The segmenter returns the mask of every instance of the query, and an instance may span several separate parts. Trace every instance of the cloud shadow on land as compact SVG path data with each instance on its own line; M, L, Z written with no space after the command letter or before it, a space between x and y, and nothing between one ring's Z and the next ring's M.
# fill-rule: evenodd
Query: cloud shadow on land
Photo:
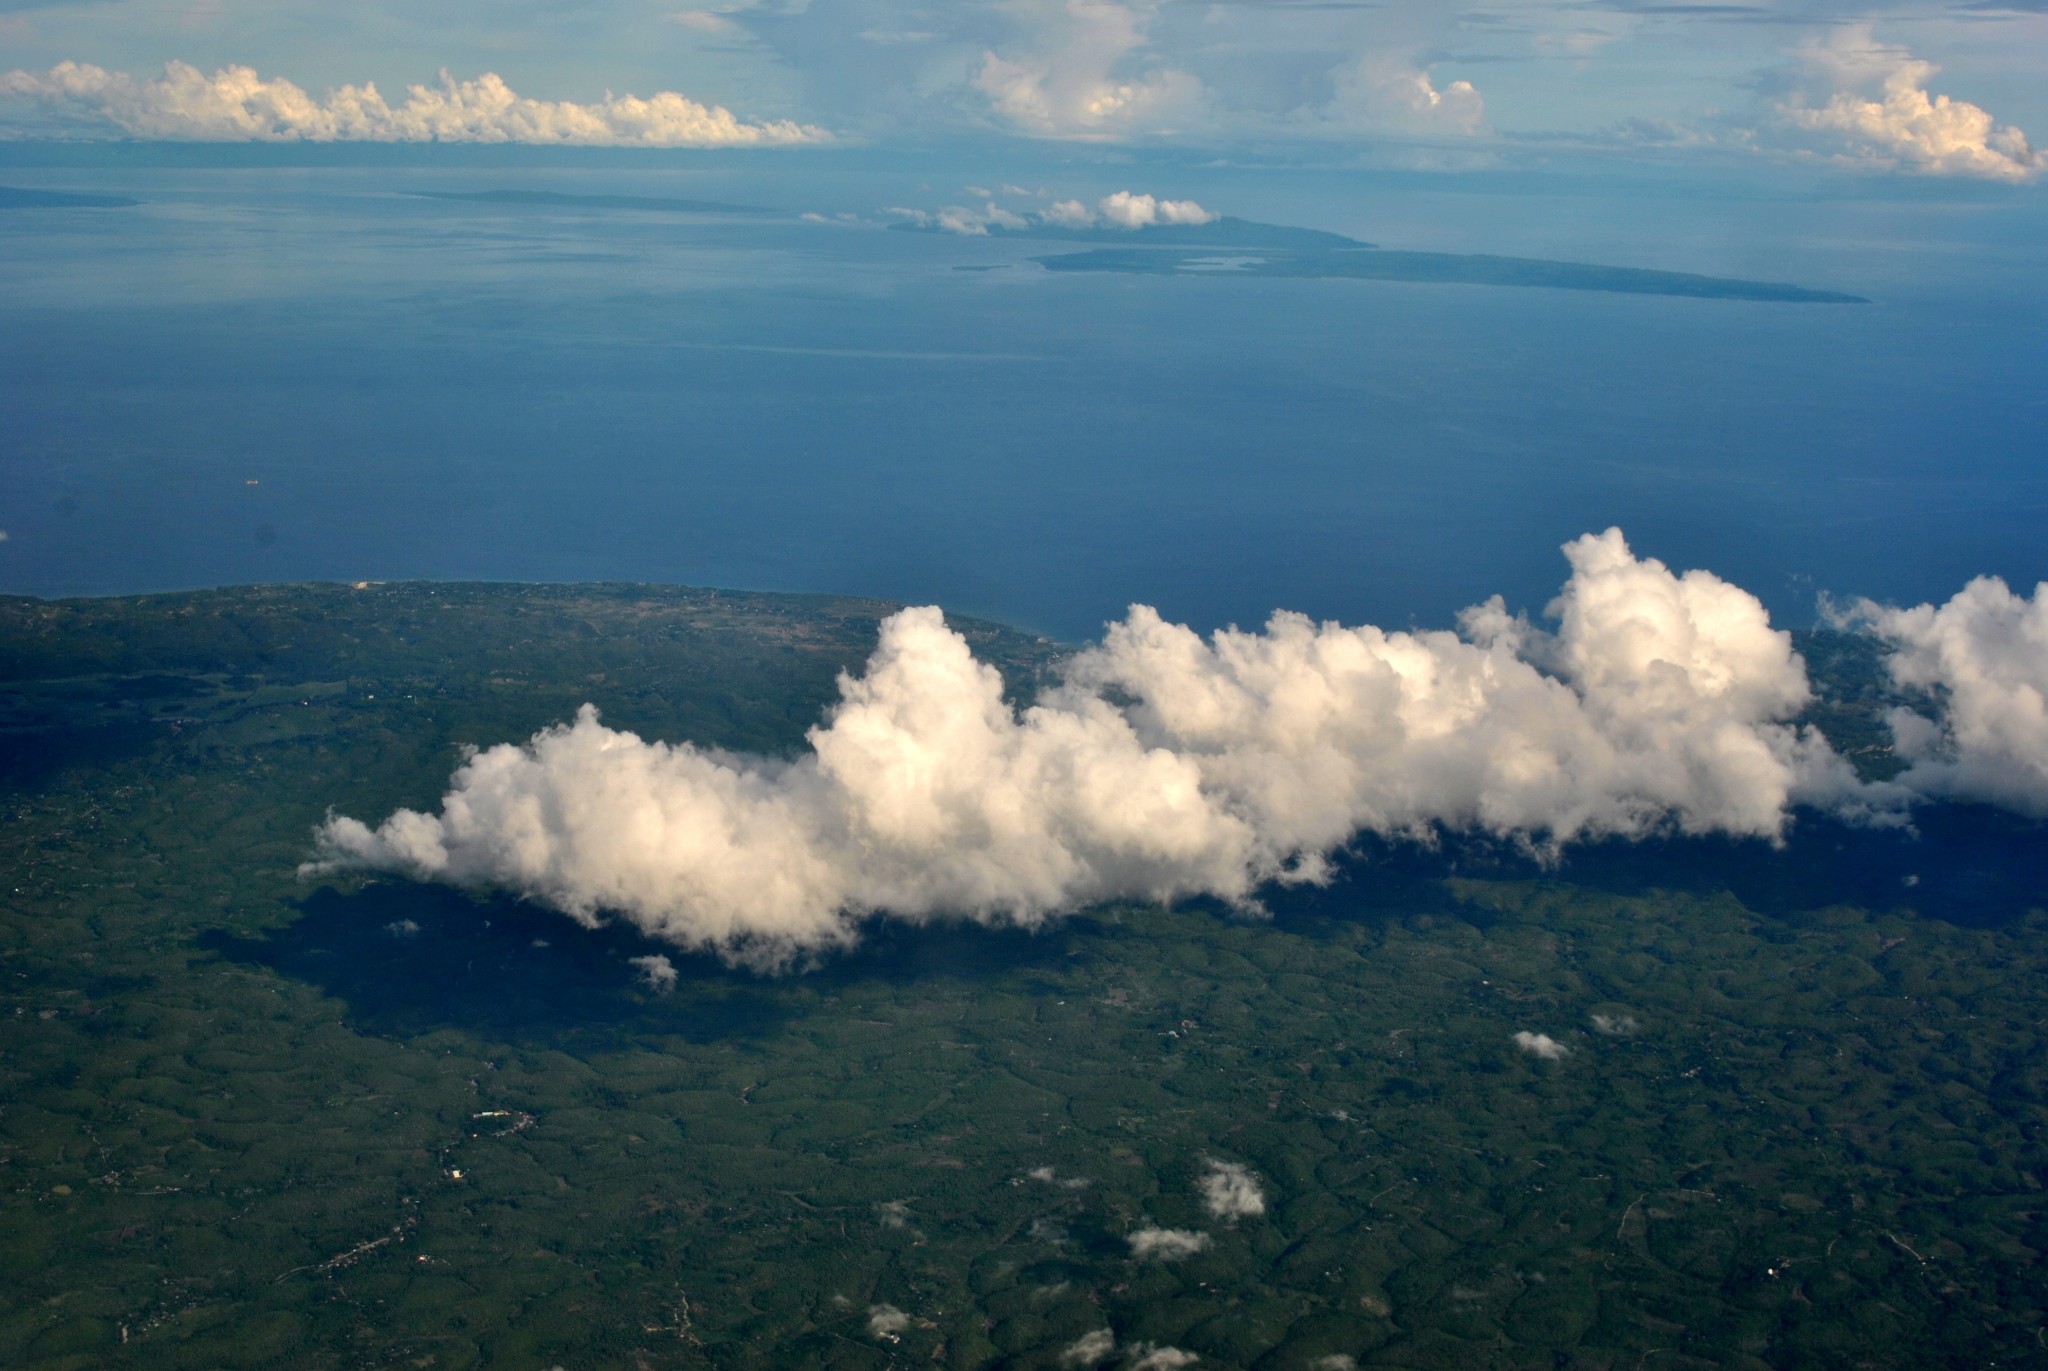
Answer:
M1633 897L1657 890L1705 894L1727 891L1756 913L1777 917L1838 905L1912 914L1973 927L2000 926L2048 904L2048 825L1986 805L1928 805L1915 812L1916 833L1850 825L1809 812L1801 813L1780 848L1758 839L1722 835L1585 842L1568 847L1559 862L1547 867L1512 844L1482 838L1447 836L1435 847L1363 836L1335 861L1335 878L1329 886L1271 890L1264 899L1278 921L1299 927L1364 913L1446 911L1459 902L1441 883L1449 876L1488 880L1543 880Z
M703 1043L772 1033L829 997L877 982L979 981L1063 964L1078 937L1129 937L1129 931L1079 913L1034 932L944 920L920 925L879 916L865 923L859 945L788 976L765 976L646 937L621 920L589 930L541 904L418 883L376 881L349 893L323 886L298 903L299 919L258 938L211 930L197 941L201 950L232 962L269 968L344 1002L358 1030L403 1039L449 1028L508 1043L593 1054L678 1036ZM2048 903L2048 825L1982 806L1938 805L1917 812L1918 834L1854 827L1804 812L1783 846L1722 836L1580 843L1549 868L1510 843L1449 835L1435 847L1363 836L1335 861L1335 880L1323 887L1268 887L1260 893L1280 930L1309 936L1341 922L1429 913L1488 922L1486 912L1459 899L1446 878L1547 881L1612 894L1729 892L1761 916L1792 919L1803 912L1842 904L1978 926L2002 925ZM677 977L666 993L655 993L632 959L665 957ZM1202 897L1186 904L1230 918L1225 903ZM1034 991L1028 974L1012 987Z
M258 938L211 930L197 940L203 951L236 963L268 968L344 1002L358 1030L403 1039L450 1028L513 1044L545 1046L574 1054L611 1051L648 1040L682 1037L699 1043L765 1035L806 1011L813 998L881 980L896 983L943 978L970 981L1064 960L1069 939L1063 926L1036 934L952 923L921 926L877 919L854 951L826 957L815 970L787 977L761 976L644 936L620 921L589 930L545 906L502 896L479 897L442 886L377 881L350 893L324 886L298 903L299 919ZM632 959L653 956L665 957L677 976L666 992L654 993Z

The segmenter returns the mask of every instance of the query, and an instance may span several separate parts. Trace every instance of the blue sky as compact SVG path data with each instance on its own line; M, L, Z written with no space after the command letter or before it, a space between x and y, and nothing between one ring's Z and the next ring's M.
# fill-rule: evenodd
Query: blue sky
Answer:
M419 138L704 144L825 141L875 146L968 135L1124 146L1171 143L1456 167L1511 160L1561 145L1667 158L1757 158L1886 172L2031 182L2047 167L2033 140L2048 137L2048 0L1851 4L1838 0L1660 3L1506 0L1471 6L1361 0L540 0L57 0L0 0L0 126L12 133L194 138ZM659 107L615 99L667 94ZM422 102L406 94L418 82L435 87Z

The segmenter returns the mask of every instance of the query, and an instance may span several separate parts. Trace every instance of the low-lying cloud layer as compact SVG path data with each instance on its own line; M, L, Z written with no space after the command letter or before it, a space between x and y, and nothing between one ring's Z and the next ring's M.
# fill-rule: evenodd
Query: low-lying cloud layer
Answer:
M609 95L597 104L536 100L515 94L496 73L458 81L443 70L438 85L411 85L403 103L391 106L372 83L339 86L320 100L283 78L265 78L247 66L226 66L209 76L187 63L171 61L160 78L145 79L68 60L42 73L18 69L0 74L0 97L33 102L50 115L117 130L137 138L218 142L462 142L664 147L758 146L823 141L830 136L820 129L785 121L746 123L721 106L708 106L667 90L648 97Z
M841 698L795 762L752 758L610 730L587 705L572 723L474 754L457 772L437 814L401 810L376 827L335 815L319 829L317 870L360 869L521 893L591 925L614 913L655 937L764 969L851 944L870 915L1032 926L1095 901L1212 895L1251 908L1261 884L1325 880L1329 855L1361 832L1427 840L1440 831L1482 833L1549 851L1579 839L1674 832L1780 839L1799 804L1866 821L1899 822L1916 793L1985 800L2048 811L2048 733L2040 709L2048 674L2048 609L1981 581L1942 609L1867 612L1899 650L1899 680L1943 692L1942 721L1896 722L1915 764L1904 785L1864 785L1818 732L1789 722L1812 698L1803 663L1754 597L1704 570L1676 574L1609 531L1567 544L1572 574L1543 628L1508 613L1498 597L1464 612L1458 633L1350 628L1278 612L1259 633L1229 629L1204 638L1140 605L1066 665L1064 681L1021 712L1003 700L1001 679L931 607L890 616L863 675L841 677Z
M1134 1231L1127 1238L1134 1260L1178 1261L1207 1250L1212 1241L1209 1234L1197 1231L1147 1226Z
M1165 199L1146 193L1121 190L1100 198L1093 207L1077 199L1058 199L1043 208L1011 209L997 202L992 192L978 191L982 202L972 205L948 205L936 211L894 206L887 212L906 222L959 235L982 236L994 231L1024 231L1037 227L1064 229L1112 228L1135 231L1154 226L1199 225L1215 222L1220 216L1194 201Z
M1512 1042L1523 1051L1542 1060L1557 1061L1570 1055L1571 1049L1564 1043L1546 1034L1523 1030L1512 1034Z

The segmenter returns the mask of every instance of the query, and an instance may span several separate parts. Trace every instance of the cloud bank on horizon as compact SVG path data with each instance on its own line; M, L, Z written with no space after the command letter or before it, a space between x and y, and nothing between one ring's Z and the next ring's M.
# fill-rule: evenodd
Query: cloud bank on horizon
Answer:
M517 94L495 73L459 81L443 70L437 85L412 85L401 105L390 105L372 83L344 85L317 99L285 78L265 78L248 66L227 66L209 76L185 62L169 62L160 78L144 79L68 60L42 73L18 70L0 73L0 97L32 101L49 112L103 125L143 139L238 142L442 142L664 147L774 146L829 140L826 131L788 121L746 123L721 106L708 106L668 90L649 97L609 95L597 104L535 100Z
M617 915L656 938L765 970L854 943L869 916L1033 927L1090 903L1211 895L1251 909L1263 884L1327 880L1330 854L1363 833L1428 841L1441 832L1485 834L1553 853L1572 841L1678 832L1779 840L1802 805L1861 822L1900 823L1918 796L1977 799L2048 813L2048 587L2026 602L1995 582L1977 582L1941 609L1865 610L1902 685L1940 691L1939 717L1897 716L1892 725L1913 765L1901 784L1865 784L1817 731L1791 722L1813 697L1803 663L1754 597L1704 570L1675 573L1610 530L1566 545L1572 575L1549 609L1553 630L1509 614L1498 597L1463 612L1458 631L1387 632L1276 613L1260 632L1227 629L1204 638L1140 605L1066 664L1063 681L1021 712L1003 699L1001 679L931 607L891 615L863 675L842 675L839 700L794 762L747 757L610 730L587 705L573 722L475 753L456 772L436 814L401 809L375 827L338 815L321 825L309 874L353 869L520 893L590 926Z
M2030 182L2048 166L2023 129L2048 116L2048 13L2037 3L1762 0L1741 7L1506 0L1484 14L1408 0L1371 4L1212 4L1186 0L967 0L938 8L905 0L736 0L660 13L598 0L565 16L543 10L515 16L449 7L430 16L387 14L372 30L349 11L278 0L271 22L229 34L166 0L110 0L106 6L0 6L0 24L21 67L0 77L0 137L58 128L143 138L518 141L642 146L762 146L818 140L827 128L853 144L929 134L983 134L1113 145L1153 141L1259 147L1290 142L1377 148L1403 166L1463 166L1559 146L1778 160L1937 176ZM360 75L399 50L460 70L515 64L520 89L660 88L662 94L579 103L518 96L496 75L416 86L394 106ZM220 65L213 75L176 60L157 79L127 75L191 53L193 44ZM324 73L336 79L323 97L257 69ZM746 121L729 110L763 103L802 116ZM726 101L675 94L674 81Z

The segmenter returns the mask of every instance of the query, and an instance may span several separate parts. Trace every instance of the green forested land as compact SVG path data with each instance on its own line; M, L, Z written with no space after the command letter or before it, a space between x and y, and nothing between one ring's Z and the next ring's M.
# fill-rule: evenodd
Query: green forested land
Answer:
M1903 859L1929 882L1830 880L1822 858L1698 844L1590 855L1549 873L1505 857L1364 853L1339 884L1249 923L1208 907L1099 909L1043 935L882 928L861 952L797 977L762 980L681 955L674 994L642 991L625 960L657 949L615 928L588 933L542 908L395 882L300 883L311 827L330 805L364 817L437 799L461 745L522 737L592 698L614 723L668 738L787 752L871 644L878 603L625 587L283 587L118 601L0 604L0 1364L44 1368L1049 1366L1083 1332L1187 1349L1208 1365L1595 1368L2043 1365L2048 961L2037 830L1967 815L1929 833L1999 832L1939 878L1935 837ZM1838 722L1875 730L1876 659L1850 641L1806 640ZM1194 1185L1211 1157L1247 1165L1265 1184L1268 1212L1225 1225L1203 1212ZM975 624L976 646L1028 694L1051 645ZM1147 1223L1210 1233L1209 1249L1178 1263L1134 1263L1124 1235ZM1977 890L1975 924L1930 917L1921 894ZM1539 1062L1508 1041L1518 1029L1551 1034L1572 1055ZM892 1341L870 1332L869 1309L887 1303L909 1318Z

